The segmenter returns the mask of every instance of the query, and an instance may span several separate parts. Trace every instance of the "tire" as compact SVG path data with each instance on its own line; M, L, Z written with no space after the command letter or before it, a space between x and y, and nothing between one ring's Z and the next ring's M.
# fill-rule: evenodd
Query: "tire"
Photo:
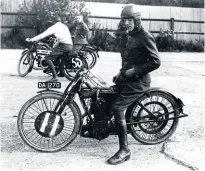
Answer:
M145 110L138 105L134 105L134 106L131 111L130 116L128 119L128 122L140 122L153 120L153 122L141 123L134 124L128 125L128 129L131 131L131 135L138 141L144 144L149 145L157 144L162 142L166 140L173 134L177 127L178 123L178 118L174 119L168 120L170 118L179 116L180 113L178 109L177 105L175 101L172 97L165 93L160 91L154 91L156 92L151 92L148 97L147 95L143 95L139 100L146 108L152 112L154 112L154 116L158 117L157 118L151 117L145 112ZM159 116L162 114L166 114L164 113L168 113L170 114ZM169 112L173 112L174 113L169 113Z
M97 59L98 58L96 52L94 51L92 52L84 50L79 52L83 54L83 58L85 58L86 62L87 60L88 66L90 69L94 67L96 65Z
M24 53L23 53L19 61L17 70L19 75L19 76L23 77L27 75L32 70L34 61L32 57L32 54L28 52ZM20 69L24 66L26 66L26 69L23 71Z
M26 102L21 109L19 113L17 122L18 130L20 136L25 143L32 148L38 151L43 152L55 152L59 151L69 145L76 137L79 132L81 124L81 117L79 109L75 102L66 106L61 115L58 114L53 111L54 108L58 102L63 100L62 95L58 94L48 93L44 93L35 96ZM60 118L56 126L54 126L56 118L53 121L49 118L56 117ZM55 127L55 134L50 135L54 127ZM49 114L48 117L47 122L45 121L47 113ZM43 119L42 116L46 116ZM45 129L42 131L42 127ZM50 132L48 131L50 128Z
M78 71L79 68L83 66L84 68L88 69L88 65L86 60L83 58L76 58L82 62L81 64L83 64L78 67L76 67L71 63L71 59L66 59L66 60L64 59L62 60L60 68L61 69L63 74L67 79L71 81L75 76L77 71ZM76 59L75 57L74 59Z

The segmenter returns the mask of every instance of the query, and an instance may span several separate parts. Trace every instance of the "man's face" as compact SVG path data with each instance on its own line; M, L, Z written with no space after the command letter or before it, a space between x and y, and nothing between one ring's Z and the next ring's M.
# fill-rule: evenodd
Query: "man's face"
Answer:
M134 29L135 25L134 19L132 18L128 18L126 19L127 18L123 19L123 21L128 31L132 31Z
M75 21L76 19L77 24L78 23L83 21L83 16L76 16Z

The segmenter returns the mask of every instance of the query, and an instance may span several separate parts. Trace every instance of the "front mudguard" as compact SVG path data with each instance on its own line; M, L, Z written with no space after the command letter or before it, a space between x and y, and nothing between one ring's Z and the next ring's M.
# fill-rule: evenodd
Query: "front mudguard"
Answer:
M45 90L38 91L37 94L45 94L43 93L47 94L46 93L56 94L62 96L64 95L62 92L54 90L48 89L43 89ZM82 114L79 107L75 101L72 102L72 103L77 110L78 114L79 112L80 118L80 128L78 132L78 134L79 134L82 127L83 121Z
M45 90L38 91L37 94L47 93L51 93L56 94L63 96L63 93L59 91L48 89L43 89Z
M30 65L30 68L29 69L28 72L31 72L33 68L33 65L34 65L34 57L32 56L33 57L31 60L32 61ZM23 50L23 52L21 53L22 56L25 55L26 53L30 53L28 48L27 48L25 50ZM33 55L33 54L32 55Z
M27 47L26 50L25 48L21 54L22 55L26 54L29 50Z

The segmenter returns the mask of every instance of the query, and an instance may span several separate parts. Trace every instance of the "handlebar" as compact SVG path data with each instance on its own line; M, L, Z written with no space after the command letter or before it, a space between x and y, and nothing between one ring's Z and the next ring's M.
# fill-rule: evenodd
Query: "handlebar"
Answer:
M37 49L38 46L43 46L47 48L48 50L53 49L46 43L44 43L40 41L35 41L33 42L28 42L30 47L29 49L33 49L33 50Z

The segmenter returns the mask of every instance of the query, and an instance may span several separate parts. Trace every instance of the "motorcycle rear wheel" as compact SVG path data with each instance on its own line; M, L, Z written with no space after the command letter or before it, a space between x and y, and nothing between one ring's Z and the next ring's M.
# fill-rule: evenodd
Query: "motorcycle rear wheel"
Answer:
M80 129L80 112L77 107L75 102L72 103L65 106L65 108L61 114L54 112L54 108L59 102L63 100L62 96L58 94L48 93L44 93L35 96L26 102L21 109L19 113L17 121L18 131L20 136L25 143L32 148L38 151L43 152L55 152L59 151L69 145L76 137Z
M83 56L87 62L88 66L90 69L94 67L96 65L97 59L98 58L96 54L96 52L92 52L84 50L83 50L79 52L83 54Z
M81 68L79 67L83 67L87 69L88 69L88 65L87 61L83 58L78 58L82 63L83 64L78 67L74 67L72 63L70 62L72 60L71 59L62 60L60 68L61 69L63 74L67 79L71 81L75 76L77 71ZM69 61L67 60L71 60L70 61Z
M174 99L169 95L165 93L158 91L156 92L150 92L149 97L146 95L142 96L139 101L150 111L155 115L153 116L149 116L147 112L142 108L138 105L135 105L132 110L128 122L142 122L140 123L139 123L128 125L128 129L131 131L131 135L138 141L144 144L149 145L157 144L162 142L166 140L173 134L177 127L178 123L178 118L174 118L174 117L178 117L180 113L178 109L178 107Z
M32 58L32 54L29 52L25 52L27 53L23 53L19 61L17 69L18 73L19 76L23 77L27 75L32 69L33 67L34 59Z

